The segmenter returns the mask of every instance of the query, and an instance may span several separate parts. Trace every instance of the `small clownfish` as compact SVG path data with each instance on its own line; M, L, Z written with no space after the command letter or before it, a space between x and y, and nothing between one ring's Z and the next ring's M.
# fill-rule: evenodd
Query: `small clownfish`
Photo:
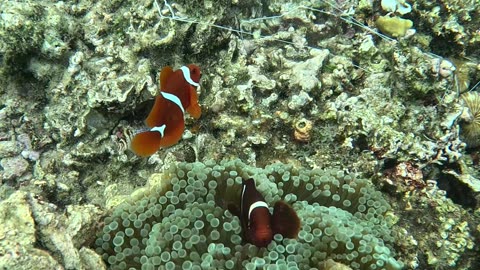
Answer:
M168 147L177 143L180 139L184 131L185 127L184 115L186 110L193 118L198 119L201 115L201 109L198 103L198 98L196 90L199 85L201 75L200 68L192 63L175 71L169 66L163 68L160 73L160 94L157 96L153 107L145 121L147 126L151 129L144 132L139 133L134 136L131 142L131 148L134 153L145 158L157 152L160 147Z
M273 215L270 214L268 206L260 192L256 189L254 180L251 178L243 182L242 187L240 206L240 218L244 233L245 240L250 243L258 247L266 247L272 241L274 234L280 234L286 238L296 238L301 227L300 220L292 207L283 201L277 201L274 206Z

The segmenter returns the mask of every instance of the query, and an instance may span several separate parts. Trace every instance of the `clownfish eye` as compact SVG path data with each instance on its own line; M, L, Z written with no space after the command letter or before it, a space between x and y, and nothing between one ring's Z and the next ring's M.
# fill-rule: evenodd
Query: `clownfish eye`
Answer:
M191 76L194 76L200 79L202 75L202 74L199 68L195 66L191 66L190 68L190 72Z
M200 79L202 75L202 74L199 70L198 68L194 68L192 71L192 74L199 74Z

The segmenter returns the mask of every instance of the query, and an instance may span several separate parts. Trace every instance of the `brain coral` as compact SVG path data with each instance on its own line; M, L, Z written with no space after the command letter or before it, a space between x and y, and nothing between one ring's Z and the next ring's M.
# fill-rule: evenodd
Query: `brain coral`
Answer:
M239 160L217 163L180 163L161 173L159 184L153 186L137 200L122 204L116 208L111 216L105 219L105 226L96 241L97 251L113 269L318 269L328 258L348 265L353 269L402 269L402 264L394 259L391 244L390 220L386 214L391 207L377 190L366 180L347 174L343 170L333 169L323 170L319 169L309 170L279 163L267 166L263 169L246 165ZM302 226L297 239L282 239L281 235L276 235L266 249L242 242L240 221L227 210L227 204L233 202L238 203L242 178L254 177L258 189L265 197L266 202L272 206L275 201L282 199L292 204L301 220Z

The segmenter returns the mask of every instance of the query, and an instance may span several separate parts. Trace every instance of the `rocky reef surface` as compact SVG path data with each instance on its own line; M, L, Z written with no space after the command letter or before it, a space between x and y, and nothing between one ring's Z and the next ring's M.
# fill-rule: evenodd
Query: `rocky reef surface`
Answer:
M388 201L388 211L379 211L387 228L370 228L368 239L386 245L372 252L377 258L361 259L338 249L353 247L346 241L327 239L328 247L304 242L309 233L325 233L326 228L347 218L348 214L329 211L325 208L310 209L308 205L296 199L289 200L310 226L295 244L278 238L270 251L247 250L248 259L235 267L276 269L268 260L315 258L325 260L298 264L300 268L343 269L398 269L480 269L480 195L480 86L480 31L480 10L476 1L407 1L403 0L309 1L206 0L202 1L80 1L3 1L0 5L0 210L0 269L115 269L124 258L106 246L110 238L99 240L98 235L117 231L112 222L127 204L142 203L156 176L170 174L173 167L191 168L240 159L245 166L259 170L280 162L293 171L335 170L365 181L383 194L382 205ZM200 120L186 119L186 129L181 142L146 159L136 157L128 148L131 137L144 127L143 121L159 91L158 71L167 64L176 68L189 63L199 64L203 74L199 96L203 112ZM215 245L202 251L218 254L227 248L233 249L242 242L219 235L208 239ZM318 216L329 217L331 224L321 225ZM231 258L219 263L233 269ZM160 228L149 216L150 227ZM357 223L366 226L368 218ZM304 192L315 192L304 185ZM284 254L282 248L293 250Z

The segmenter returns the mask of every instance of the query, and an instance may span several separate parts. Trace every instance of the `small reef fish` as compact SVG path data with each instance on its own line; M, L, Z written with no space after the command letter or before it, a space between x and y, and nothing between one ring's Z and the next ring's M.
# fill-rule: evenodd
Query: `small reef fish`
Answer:
M258 247L266 247L272 241L274 234L280 234L285 238L296 238L300 229L300 220L292 207L283 201L277 201L274 206L273 215L271 215L268 206L260 192L256 189L254 179L243 180L240 205L240 218L242 225L245 240L250 243Z
M199 85L201 75L200 68L192 63L175 71L169 66L163 68L160 73L160 94L157 96L153 107L145 121L147 126L151 129L144 132L139 133L134 136L131 142L131 148L134 153L145 158L157 152L160 147L168 147L177 143L180 139L184 131L185 127L184 115L186 110L193 118L198 119L201 115L201 109L198 103L198 98L196 90Z

